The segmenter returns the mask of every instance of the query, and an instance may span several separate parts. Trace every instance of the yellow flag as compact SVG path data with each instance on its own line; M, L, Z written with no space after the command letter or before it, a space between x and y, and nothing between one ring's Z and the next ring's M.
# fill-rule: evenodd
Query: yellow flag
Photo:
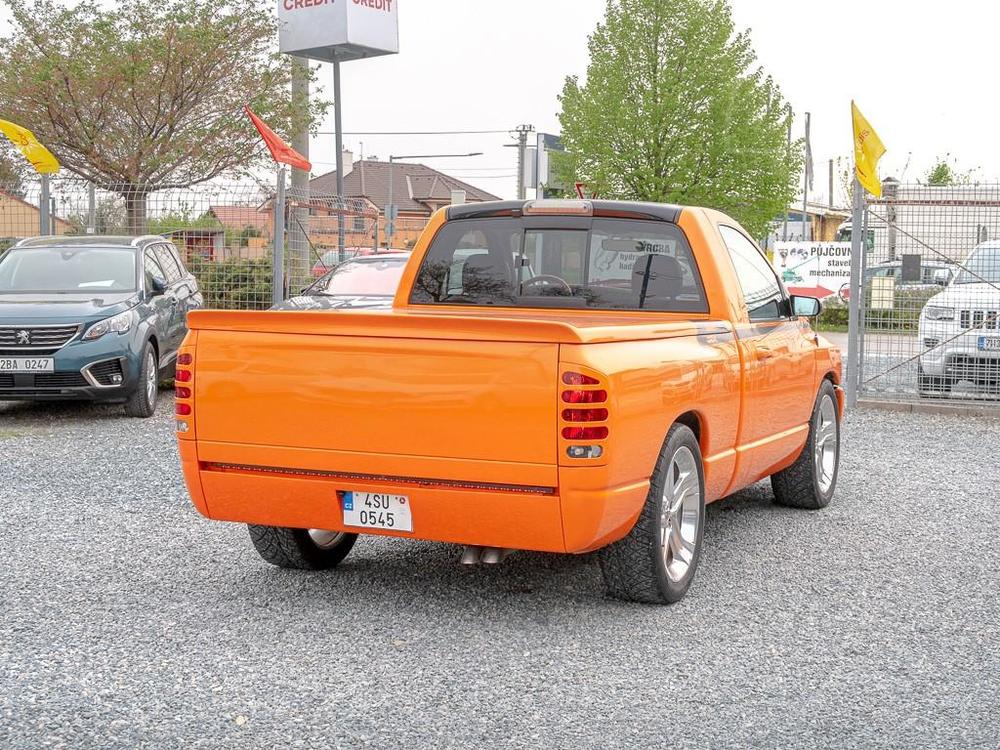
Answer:
M858 181L864 188L877 197L881 197L882 187L878 177L877 165L881 157L886 151L885 147L877 134L852 100L852 113L854 137L856 172Z
M39 174L49 174L57 172L60 167L59 162L51 152L39 142L31 131L12 122L0 119L0 130L20 151Z

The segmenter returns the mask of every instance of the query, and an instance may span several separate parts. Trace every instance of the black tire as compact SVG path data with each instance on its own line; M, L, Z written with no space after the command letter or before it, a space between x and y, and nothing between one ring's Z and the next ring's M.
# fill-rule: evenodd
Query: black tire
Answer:
M249 525L248 529L252 543L262 559L273 565L284 568L307 570L326 570L337 566L349 553L357 540L357 534L341 533L327 546L321 546L316 543L308 530L266 526Z
M700 447L694 433L686 425L674 424L668 432L651 478L649 494L635 525L626 537L598 551L597 555L608 595L626 601L657 604L675 603L685 595L695 575L701 554L705 514L705 480ZM687 460L687 454L693 459L697 479L696 498L692 486L682 496L683 522L695 521L697 525L692 538L674 535L674 530L663 531L664 509L669 480L676 484L680 459ZM690 556L684 574L678 575L677 564L685 562L671 551L669 563L663 544L664 536L684 544Z
M152 416L155 410L159 386L158 360L155 348L151 342L147 341L142 351L138 382L133 392L126 401L125 406L126 414L131 417L146 418ZM153 386L151 395L148 386L151 369L153 373Z
M943 398L949 395L953 386L953 381L948 377L942 377L927 375L919 368L917 388L919 396L925 398Z
M775 502L784 506L803 509L817 510L827 506L835 492L839 468L840 446L840 421L836 389L830 381L824 380L814 405L808 437L799 457L791 466L771 476ZM832 476L826 473L821 477L817 452L817 441L827 441L834 440L834 453ZM829 422L825 420L822 412L826 401L833 406L833 437L827 432Z

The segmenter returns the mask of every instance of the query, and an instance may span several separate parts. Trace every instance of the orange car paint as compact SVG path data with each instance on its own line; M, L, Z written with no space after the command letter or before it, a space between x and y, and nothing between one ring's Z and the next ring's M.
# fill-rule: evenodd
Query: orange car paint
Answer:
M801 320L752 323L717 226L740 227L722 213L686 207L676 223L686 233L702 275L710 310L707 314L576 310L536 310L410 305L408 294L434 235L447 220L443 209L433 216L415 248L390 312L194 312L181 354L191 354L190 379L192 414L177 417L187 428L178 434L183 472L196 509L209 518L275 526L360 531L343 525L337 490L396 492L410 496L414 533L362 530L369 533L487 546L574 553L594 550L626 535L642 508L658 452L669 427L680 418L697 430L703 455L708 501L715 501L793 463L805 442L814 399L823 378L840 383L840 354ZM569 459L563 391L575 389L561 381L566 372L582 373L598 382L578 388L606 391L606 438L589 441L603 447L600 458Z

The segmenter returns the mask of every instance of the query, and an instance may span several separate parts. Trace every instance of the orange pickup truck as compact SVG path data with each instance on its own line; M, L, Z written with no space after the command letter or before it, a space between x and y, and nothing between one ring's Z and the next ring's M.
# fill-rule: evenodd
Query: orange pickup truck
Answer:
M813 331L805 318L819 313L816 299L790 297L760 250L734 220L710 209L595 200L480 203L441 209L431 218L410 259L391 309L372 311L193 312L177 362L177 432L185 479L196 508L210 519L248 523L253 544L266 561L284 567L322 569L338 565L362 533L464 544L463 562L496 562L514 549L578 554L596 551L610 596L665 604L681 598L691 583L701 555L705 505L769 476L777 503L807 509L828 504L837 480L842 409L840 352Z

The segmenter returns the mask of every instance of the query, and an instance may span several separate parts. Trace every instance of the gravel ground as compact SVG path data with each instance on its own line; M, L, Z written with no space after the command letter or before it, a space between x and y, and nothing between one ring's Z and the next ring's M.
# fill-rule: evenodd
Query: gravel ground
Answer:
M599 572L593 559L519 553L497 568L460 568L457 547L416 542L362 539L339 570L318 575L272 569L256 558L243 527L205 521L190 507L177 465L168 398L152 421L127 420L117 408L0 404L0 747L546 747L996 748L1000 743L1000 523L997 510L999 421L859 411L848 419L839 493L827 511L812 513L775 508L763 483L709 509L702 568L686 600L670 608L629 605L603 599Z

